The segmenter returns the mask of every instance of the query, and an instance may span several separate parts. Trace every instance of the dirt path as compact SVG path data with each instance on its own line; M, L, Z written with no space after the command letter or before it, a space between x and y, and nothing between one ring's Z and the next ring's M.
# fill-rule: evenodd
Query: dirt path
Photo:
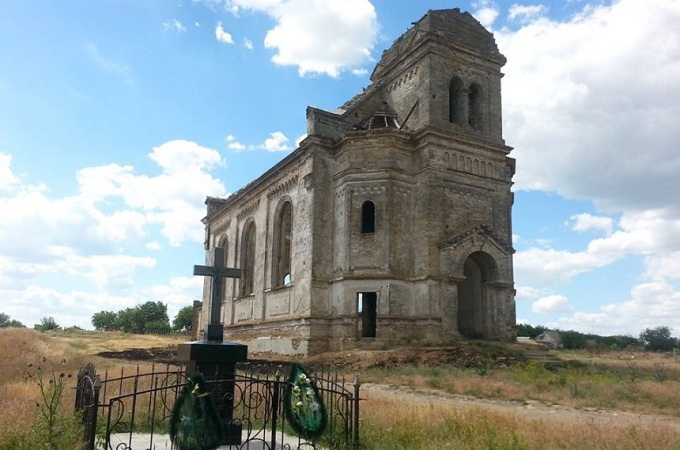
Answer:
M641 414L630 412L590 408L580 409L537 401L509 401L478 398L445 393L433 390L366 383L361 386L362 399L381 398L389 399L404 403L446 405L455 406L461 408L476 408L520 415L525 418L534 420L553 421L581 422L585 424L610 427L627 427L633 425L643 427L651 425L664 427L680 434L680 419L666 416Z

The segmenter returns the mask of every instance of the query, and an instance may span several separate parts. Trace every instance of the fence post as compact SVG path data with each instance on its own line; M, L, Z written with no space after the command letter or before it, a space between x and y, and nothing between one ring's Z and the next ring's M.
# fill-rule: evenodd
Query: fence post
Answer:
M97 419L98 415L99 395L102 384L100 379L98 375L96 375L93 384L93 402L88 411L88 415L90 416L90 420L88 420L88 428L89 426L88 435L89 438L88 447L89 450L95 450L95 442L97 431Z
M276 435L277 429L278 413L280 394L280 382L281 376L280 370L281 366L279 366L276 371L275 376L272 404L272 430L270 448L272 449L276 449Z
M359 446L359 399L360 401L359 395L361 383L357 374L353 383L354 389L354 407L353 422L354 442L353 447L358 450Z

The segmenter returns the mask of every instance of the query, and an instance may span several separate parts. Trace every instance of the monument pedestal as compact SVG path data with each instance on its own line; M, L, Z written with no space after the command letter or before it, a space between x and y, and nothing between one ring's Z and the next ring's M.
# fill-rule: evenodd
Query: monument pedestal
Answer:
M186 363L186 372L187 378L197 372L202 373L211 390L211 397L223 425L224 439L221 445L233 445L241 443L242 423L233 416L235 366L236 362L247 360L247 346L230 342L195 341L178 344L178 359ZM210 383L219 379L220 383Z

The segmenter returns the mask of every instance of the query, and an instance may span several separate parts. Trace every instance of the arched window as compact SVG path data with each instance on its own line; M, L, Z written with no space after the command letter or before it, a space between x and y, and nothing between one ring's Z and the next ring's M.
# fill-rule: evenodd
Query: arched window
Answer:
M242 237L241 246L241 264L242 274L240 287L241 295L244 296L252 294L254 290L254 279L256 239L256 228L254 222L250 222L245 226Z
M366 201L362 204L361 211L361 233L375 233L375 204L371 201Z
M292 236L292 205L290 201L284 201L279 207L275 217L274 230L272 269L272 287L285 286L291 284Z
M457 77L453 77L450 82L449 87L449 122L463 125L465 123L464 118L465 113L464 102L465 98L464 91L464 86L462 80Z
M471 84L468 91L468 122L471 127L476 130L482 130L482 114L481 99L482 95L481 88L478 84Z

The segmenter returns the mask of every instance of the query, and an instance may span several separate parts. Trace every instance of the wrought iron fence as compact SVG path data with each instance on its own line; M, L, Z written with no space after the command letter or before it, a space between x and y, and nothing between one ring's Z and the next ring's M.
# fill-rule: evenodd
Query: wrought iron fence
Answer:
M326 431L317 439L309 440L297 435L287 422L286 411L283 405L284 389L288 382L285 377L286 367L280 365L243 363L237 365L236 375L232 378L206 381L207 390L227 393L221 399L224 404L233 405L233 419L241 430L241 444L223 448L251 450L356 449L359 445L359 398L360 384L357 378L351 383L338 376L327 373L312 373L311 377L322 396L328 415ZM154 367L147 373L140 373L139 367L133 374L126 374L122 368L120 374L105 373L101 379L90 364L79 373L75 410L80 411L83 419L85 449L136 450L174 449L178 448L168 437L173 404L187 383L183 368L174 366Z

